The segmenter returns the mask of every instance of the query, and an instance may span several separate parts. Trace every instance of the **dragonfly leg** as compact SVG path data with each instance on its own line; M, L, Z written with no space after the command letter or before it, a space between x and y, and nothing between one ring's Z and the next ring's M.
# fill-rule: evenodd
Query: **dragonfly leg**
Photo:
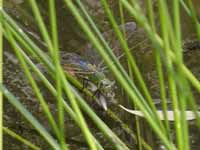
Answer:
M82 80L82 86L83 84L81 91L82 91L89 86L88 85L89 80L86 78L82 78L83 82Z
M106 112L107 108L107 103L105 97L105 95L100 91L102 90L98 89L94 92L93 97L95 96L97 98L97 102Z
M93 94L92 98L93 97L97 97L98 98L99 97L101 93L99 89L97 89Z
M103 84L100 82L98 85L98 86L97 90L93 93L93 97L96 96L97 96L98 99L102 93L103 96L102 90Z

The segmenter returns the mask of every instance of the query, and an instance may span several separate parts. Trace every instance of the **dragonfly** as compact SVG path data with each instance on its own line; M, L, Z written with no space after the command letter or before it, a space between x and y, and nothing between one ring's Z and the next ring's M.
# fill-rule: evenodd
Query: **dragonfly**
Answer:
M71 75L80 79L83 81L83 88L86 88L93 93L93 94L97 99L97 103L105 110L109 109L108 108L108 101L110 102L114 100L115 95L114 90L115 81L112 81L106 77L105 73L99 68L94 64L91 63L79 55L75 53L71 53L62 51L60 51L60 58L61 64L64 70L68 71Z
M107 68L104 65L103 67L103 63L102 59L94 49L90 43L88 43L83 50L82 49L83 54L79 55L76 53L71 53L64 51L60 51L60 58L61 64L64 70L68 71L71 75L80 79L83 81L83 89L86 88L92 92L94 93L94 95L97 99L97 103L105 110L107 110L108 106L108 102L114 102L115 104L115 91L114 93L115 85L115 81L112 81L106 77L105 72ZM103 37L105 37L106 41L110 44L113 51L118 51L115 49L119 49L120 45L118 41L116 38L112 39L112 37L116 37L114 35L114 30L110 30L103 33ZM127 40L130 39L135 32L136 26L135 22L129 22L119 26L119 30L124 30L127 34L126 36ZM117 59L120 59L125 54L123 54ZM92 62L94 63L89 63Z
M79 79L88 80L86 88L95 93L94 95L96 95L98 99L99 104L106 110L107 110L107 105L108 101L115 102L114 98L116 94L112 91L115 87L115 82L110 80L106 77L105 72L107 68L103 65L103 60L93 48L93 47L89 42L79 53L83 52L81 56L74 53L63 53L59 56L61 56L61 63L64 69L65 70L66 70L73 75L79 78ZM115 34L113 30L108 30L110 31L107 31L102 34L103 36L106 40L113 50L113 51L117 51L120 47L120 44L116 38ZM129 22L119 26L120 30L125 32L127 40L131 38L135 32L136 27L136 23L134 22ZM83 59L84 55L86 59ZM91 63L89 62L93 62L93 64ZM122 57L124 56L119 56Z

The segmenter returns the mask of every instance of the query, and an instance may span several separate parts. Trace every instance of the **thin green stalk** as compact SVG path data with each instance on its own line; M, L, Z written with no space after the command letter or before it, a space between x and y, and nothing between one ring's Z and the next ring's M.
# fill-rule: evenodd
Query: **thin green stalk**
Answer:
M190 88L187 87L189 86L188 83L185 78L182 70L181 69L180 65L178 65L177 70L178 71L177 76L179 76L178 80L179 92L179 98L182 99L178 102L180 102L181 115L182 129L183 135L181 139L183 141L183 145L182 145L185 150L189 150L190 149L189 147L188 130L188 124L186 118L186 113L185 113L187 102L186 104L186 100L190 97L187 96L189 95L188 92L184 92L186 91ZM181 35L180 22L180 4L179 0L174 0L173 2L174 26L174 32L176 40L175 41L174 47L176 50L176 55L178 60L177 60L179 64L183 64L183 59L182 52L183 54L182 47Z
M145 145L144 146L143 141L141 137L143 137L141 135L140 120L139 116L136 115L135 118L136 121L135 122L136 127L137 139L138 150L142 150L142 143L144 147ZM130 64L129 60L127 63L128 67L128 69L130 76L132 80L134 79L133 76L133 72L130 65ZM134 110L138 110L137 106L135 104L134 106Z
M40 13L39 9L37 5L37 2L34 0L28 0L32 9L33 12L37 21L37 24L39 28L44 40L47 45L50 55L53 56L53 46L49 35L44 22Z
M170 96L172 101L174 114L175 118L175 123L176 135L178 144L178 148L181 150L183 150L182 144L183 145L181 137L182 137L182 132L181 127L182 129L181 122L179 112L180 109L179 108L178 100L177 89L175 81L173 77L174 70L173 67L172 62L169 56L170 47L170 43L169 36L170 38L169 28L173 28L170 25L169 15L167 10L166 2L162 0L159 0L159 10L161 26L161 29L164 42L164 50L166 59L166 63L168 75L169 89Z
M191 0L186 0L187 4L188 7L190 11L190 15L195 27L198 39L200 40L200 24L197 17L193 4Z
M61 74L59 55L58 37L57 28L56 10L55 7L55 0L49 0L49 6L50 16L51 28L51 32L53 44L54 49L53 50L53 56L52 56L54 61L56 72L56 82L57 96L58 118L60 134L60 142L63 150L68 149L66 146L65 142L64 127L64 109L62 99L62 89L61 78L60 74Z
M140 125L140 121L138 116L135 116L136 124L135 122L136 126L137 140L138 150L142 150L142 145L146 148L148 149L144 143L145 143L143 139L141 137ZM121 2L121 1L117 2L119 3L120 21L123 26L125 23L124 11L123 6ZM131 79L133 80L133 73L131 65L130 67L130 62L128 59L127 63L128 67L128 71ZM122 30L124 38L127 39L126 33L126 29L124 27ZM134 103L134 109L137 109L137 107Z
M15 22L6 12L2 11L1 12L1 22L6 21L7 21L9 27L10 26L11 26L15 32L12 31L13 35L21 42L25 44L26 43L28 43L30 47L30 49L27 49L29 54L33 56L37 59L38 58L44 61L41 61L48 66L51 71L53 70L53 65L50 65L50 61L49 61L50 59L48 55L46 54L33 42L23 31Z
M179 113L178 101L176 85L173 76L173 69L172 62L169 56L170 47L169 34L168 29L170 28L169 26L167 10L165 4L162 0L160 0L159 3L159 10L160 16L161 28L163 36L164 44L164 51L166 56L166 62L168 77L169 89L170 97L172 101L174 114L175 116L175 124L176 132L179 148L181 147L181 129L181 125Z
M174 0L173 3L173 12L174 28L174 32L176 39L176 52L175 50L177 58L178 59L180 60L178 60L181 64L183 59L182 53L182 49L181 46L182 48L181 34L180 23L181 25L180 18L180 10L179 6L180 8L179 4L180 6L179 2L180 4L179 0Z
M188 95L188 104L191 109L192 107L192 111L193 109L197 122L196 120L196 124L200 129L200 116L198 112L199 110L198 111L198 106L196 102L194 100L194 96L192 92L191 93L191 88L189 85L188 90L189 91L190 91Z
M166 30L164 31L165 36L169 30L169 36L172 42L172 46L171 49L174 49L174 55L175 55L177 59L176 61L178 65L177 72L175 76L175 71L170 71L172 67L170 54L169 53L170 50L169 45L171 44L168 44L167 50L166 52L168 60L169 80L170 93L171 93L173 107L174 111L175 121L175 126L177 134L176 133L178 144L179 149L188 149L189 146L187 137L186 137L188 132L187 128L187 124L185 116L185 105L186 95L183 89L186 89L187 85L183 74L181 68L180 70L180 66L182 63L182 57L181 40L180 27L179 15L180 17L179 10L179 1L173 1L173 6L174 10L173 15L174 13L174 27L175 31L173 33L172 28L172 27L170 23L170 19L169 14L165 13L166 11L167 13L167 7L165 3L166 2L160 1L160 7L159 7L163 14L161 14L162 20L161 22L162 30ZM170 43L168 39L167 42L165 37L164 42L165 44ZM181 115L179 115L180 107L181 109ZM168 20L168 23L163 23L163 20L167 22ZM178 102L178 98L182 100ZM167 30L168 27L168 31Z
M143 139L141 137L140 125L140 121L138 116L135 116L136 124L135 122L136 126L137 140L138 150L142 150L142 145L146 148L148 149L144 143L145 143ZM120 21L123 26L125 23L124 11L123 6L121 2L121 1L117 2L119 3ZM128 72L131 79L133 80L133 75L134 77L133 73L131 65L130 67L130 62L128 59L127 63L128 67ZM127 39L126 33L126 29L124 27L122 30L124 38ZM135 110L138 109L136 105L134 103L134 108Z
M151 27L153 32L155 33L156 32L155 19L154 15L155 16L153 9L153 5L152 0L147 0L147 9L148 15L149 23Z
M137 115L135 116L136 124L135 122L136 126L137 140L138 150L142 150L142 145L147 149L151 149L150 145L148 148L147 145L146 146L145 141L140 137L142 137L141 135L140 120L138 116ZM125 20L124 13L123 5L122 5L121 1L119 1L120 15L121 20L121 24L125 24ZM130 66L130 62L128 59L127 63L128 67L128 71L131 79L133 80L133 76L134 76L131 65ZM123 32L124 38L127 38L126 33L126 31L124 27ZM134 103L134 109L136 110L138 109L136 105Z
M170 136L170 130L168 118L167 113L168 109L166 95L167 97L166 91L164 77L161 59L158 51L156 50L154 50L154 52L156 63L156 67L159 81L160 93L162 105L162 109L164 113L164 115L165 121L164 119L166 130L169 138Z
M163 68L161 60L161 56L158 50L156 49L154 49L154 55L156 64L156 68L158 76L159 81L160 93L162 105L162 109L164 114L164 118L166 119L164 119L166 130L169 138L170 129L168 120L167 116L167 112L168 108L167 105L165 85L164 79ZM152 32L156 33L155 17L154 17L155 15L153 9L153 5L152 0L148 0L147 2L148 16L149 22L152 29Z
M31 149L36 150L41 150L40 147L37 146L27 140L21 136L14 132L8 128L7 127L3 127L3 131L7 134L14 138L15 139L16 139L26 145L30 147Z
M180 0L180 2L182 5L182 6L186 12L191 18L192 16L192 15L189 8L188 7L184 1L185 0Z
M70 86L70 85L66 79L64 74L62 72L61 76L63 84L63 88L66 94L67 95L70 102L74 111L76 114L80 124L80 127L86 139L91 150L97 150L96 144L95 144L93 139L92 136L92 135L87 125L80 109L73 93L73 91L71 91Z
M124 131L132 137L132 139L136 141L138 145L141 144L141 148L142 146L143 145L145 149L150 150L152 150L151 146L147 143L145 141L142 137L140 133L138 135L138 132L136 137L136 135L132 129L126 124L113 112L109 110L107 110L106 114L107 114L112 118L113 118L114 121L119 124L121 128L123 128ZM139 118L138 116L137 118ZM140 141L141 143L139 143ZM136 123L137 125L137 122ZM138 126L139 128L139 125Z
M126 24L125 23L124 11L123 6L121 2L122 1L117 2L120 3L117 5L119 5L120 19L121 26L122 25ZM125 27L124 29L123 27L122 31L125 38L126 36Z
M3 36L2 27L2 23L0 23L0 84L4 83L3 82L3 64L2 66L3 62ZM3 128L2 130L3 126L3 99L2 92L0 92L0 150L3 150L3 130L2 132ZM0 0L0 8L2 11L3 7L3 0Z
M43 110L47 117L53 129L53 130L58 138L59 138L59 131L56 123L48 107L48 106L40 92L40 91L29 70L27 65L24 60L22 56L19 52L20 47L19 47L11 34L9 30L7 30L6 35L8 36L7 40L8 39L12 46L15 51L16 54L26 75L36 95L43 109Z
M189 141L188 136L189 138L188 131L188 123L186 119L186 114L187 102L185 101L192 99L188 97L190 96L189 95L188 92L190 91L186 92L184 91L189 89L188 86L188 82L186 81L187 80L181 79L182 83L180 88L179 86L179 92L178 90L179 96L180 101L179 99L179 101L181 113L180 116L181 116L181 120L180 120L182 127L181 125L182 131L182 136L181 140L182 140L184 144L183 145L184 150L189 150L190 148ZM185 87L182 87L183 86Z
M27 119L40 134L52 147L53 148L56 150L60 150L60 148L56 140L52 138L52 137L46 130L38 121L23 105L24 104L21 104L19 100L11 93L1 84L0 85L0 89L9 102L10 103Z

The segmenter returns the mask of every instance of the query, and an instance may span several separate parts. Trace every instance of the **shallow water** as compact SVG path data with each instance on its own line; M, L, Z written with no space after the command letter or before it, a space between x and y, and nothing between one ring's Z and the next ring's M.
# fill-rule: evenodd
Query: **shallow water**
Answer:
M68 11L66 11L65 7L61 1L57 1L58 12L58 22L60 49L69 52L76 52L92 63L97 65L102 63L101 57L96 53L94 48L88 43L87 39L82 32L73 18ZM135 55L137 62L153 96L156 100L159 96L158 90L159 88L157 81L156 73L154 68L153 57L150 45L142 29L138 26L135 31L131 27L130 31L131 35L128 41L130 47L133 48L133 54ZM4 80L7 87L20 98L29 110L42 122L49 131L51 131L46 119L41 113L41 109L34 95L29 87L27 82L24 78L23 72L22 72L17 64L11 64L7 58L4 63ZM21 116L12 106L5 101L4 108L5 112L4 119L4 124L28 139L33 139L33 142L40 146L44 149L48 149L48 146L29 124ZM37 43L46 51L37 28L34 24L34 19L27 4L22 1L9 0L6 4L11 15L15 15L15 18ZM99 0L86 0L91 13L95 12L94 17L99 26L101 31L110 43L111 47L115 49L115 54L119 57L122 53L121 48L119 43L113 35L106 18L99 4ZM66 134L71 145L71 149L86 149L86 144L78 128L71 119L67 115L66 123ZM132 149L137 146L135 142L131 137L120 128L118 123L113 121L113 119L107 116L106 113L101 111L97 111L98 114ZM195 50L191 50L185 54L186 64L193 70L194 74L200 77L199 66L200 47ZM186 39L191 36L193 36L194 30L191 22L188 18L184 11L182 11L182 16L183 38ZM20 144L8 136L5 135L4 146L8 150L12 150L15 146L15 149L29 149L25 146ZM113 107L112 110L129 125L134 128L133 124L134 124L133 116L129 115L118 108ZM116 91L117 95L117 102L126 106L130 106L125 93L119 87ZM41 89L48 100L49 106L56 118L56 106L53 98L45 89ZM108 149L112 149L112 148L105 139L102 134L97 131L92 123L89 125L100 140ZM192 148L196 150L199 145L198 142L198 138L199 134L195 134L196 128L192 127L191 129L193 134L191 134ZM38 1L45 21L48 25L47 5L45 0L41 1ZM148 136L149 142L153 142L153 137L148 129L150 127L144 127L145 131ZM198 15L200 18L200 4L198 0L193 0L197 9ZM12 50L5 41L5 50L9 52ZM127 67L125 57L121 57L121 61L124 66ZM118 7L114 1L110 1L114 10ZM107 75L109 79L114 80L108 69ZM128 16L127 21L132 21ZM13 55L8 53L8 57ZM117 17L120 14L116 13ZM141 42L143 44L137 44ZM18 3L13 3L14 1Z

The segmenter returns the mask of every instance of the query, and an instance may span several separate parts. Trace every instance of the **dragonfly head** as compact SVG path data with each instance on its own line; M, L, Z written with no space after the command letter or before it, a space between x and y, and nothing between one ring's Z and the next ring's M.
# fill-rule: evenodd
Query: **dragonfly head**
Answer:
M87 63L87 69L91 71L96 72L97 68L95 64L93 64L89 63L88 65Z

